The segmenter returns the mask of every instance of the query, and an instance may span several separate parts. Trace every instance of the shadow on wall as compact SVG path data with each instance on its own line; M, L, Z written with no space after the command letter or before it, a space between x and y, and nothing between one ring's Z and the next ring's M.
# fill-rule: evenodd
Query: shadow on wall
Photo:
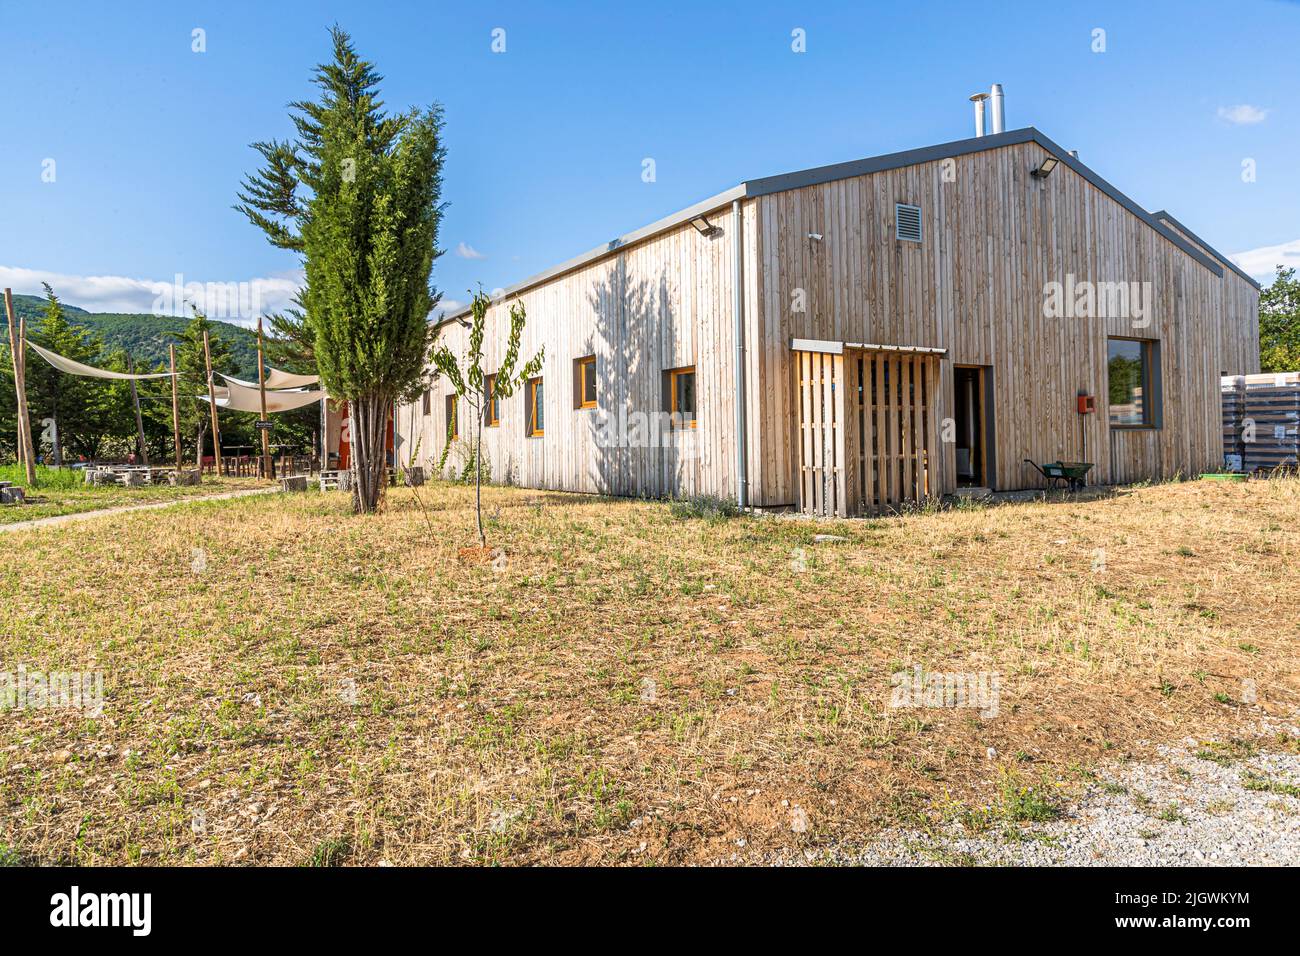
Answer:
M597 407L584 417L590 433L591 460L589 479L600 494L654 497L681 494L687 485L686 454L695 448L693 440L688 444L668 427L663 369L676 360L675 343L679 338L678 320L666 278L661 273L657 280L628 279L626 257L620 254L605 281L594 284L587 298L595 316L595 331L582 343L580 355L596 354ZM575 406L580 401L575 389Z

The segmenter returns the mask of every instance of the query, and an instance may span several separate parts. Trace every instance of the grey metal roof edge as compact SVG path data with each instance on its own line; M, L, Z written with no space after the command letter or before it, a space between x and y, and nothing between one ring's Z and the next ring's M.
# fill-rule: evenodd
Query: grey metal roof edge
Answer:
M1035 142L1054 155L1087 181L1123 206L1216 275L1222 277L1222 268L1219 263L1179 235L1163 225L1150 213L1079 160L1035 128L1030 127Z
M1223 276L1221 257L1208 255L1164 225L1153 215L1033 126L1015 130L782 174L747 181L556 265L510 286L493 302L515 295L550 279L588 264L619 249L673 228L697 216L713 211L738 199L751 198L857 176L1030 142L1036 143L1216 275ZM467 305L451 313L444 313L434 324L439 326L469 314L471 306ZM1234 271L1241 272L1233 264L1227 263Z
M1244 279L1250 283L1258 290L1262 289L1261 284L1212 246L1191 230L1166 210L1161 210L1152 213L1153 217L1170 223L1191 239L1225 266L1231 269Z
M1031 127L971 138L957 141L808 169L747 181L746 197L760 196L913 165L1033 141L1039 134Z
M605 256L621 248L671 229L696 217L729 205L735 200L745 198L745 185L741 184L726 190L641 228L617 237L604 244L556 265L505 288L501 296L492 298L494 302L505 299L557 276L581 267ZM468 304L453 313L445 313L434 325L439 326L469 314L472 308Z

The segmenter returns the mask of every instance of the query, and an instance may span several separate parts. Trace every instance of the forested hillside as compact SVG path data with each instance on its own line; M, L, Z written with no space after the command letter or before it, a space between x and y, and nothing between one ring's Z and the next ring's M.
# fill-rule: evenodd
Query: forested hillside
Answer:
M168 344L177 344L188 322L187 318L144 314L91 313L73 305L63 304L64 316L70 324L83 328L101 339L107 353L120 349L129 353L138 365L165 366L168 360ZM227 343L239 376L253 379L256 375L256 333L249 329L218 321L216 334ZM29 328L39 324L44 314L45 300L40 296L14 295L15 312L26 316Z

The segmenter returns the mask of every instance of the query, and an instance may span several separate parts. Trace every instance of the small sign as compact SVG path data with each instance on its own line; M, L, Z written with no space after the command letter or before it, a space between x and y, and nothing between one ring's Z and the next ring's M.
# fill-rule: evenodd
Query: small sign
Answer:
M268 421L255 421L255 427L259 430L271 430L273 422Z

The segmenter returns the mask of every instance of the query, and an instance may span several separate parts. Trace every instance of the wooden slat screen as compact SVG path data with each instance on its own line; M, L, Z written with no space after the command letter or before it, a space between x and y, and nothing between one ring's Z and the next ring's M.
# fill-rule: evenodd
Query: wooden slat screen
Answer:
M845 516L890 511L920 504L940 493L936 469L941 458L934 404L939 380L939 357L925 354L851 351L844 355L796 351L800 437L800 505L804 513Z
M844 356L819 352L797 352L797 365L800 417L800 500L802 511L822 515L843 515L847 513L847 498L845 490L844 415Z

